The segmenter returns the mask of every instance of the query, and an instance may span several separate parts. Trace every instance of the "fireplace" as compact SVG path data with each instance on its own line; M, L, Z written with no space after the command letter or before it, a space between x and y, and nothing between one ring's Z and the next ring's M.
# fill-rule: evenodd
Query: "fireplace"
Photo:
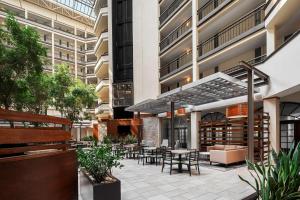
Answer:
M117 128L118 133L119 137L126 137L127 135L131 135L131 126L129 125L119 125Z

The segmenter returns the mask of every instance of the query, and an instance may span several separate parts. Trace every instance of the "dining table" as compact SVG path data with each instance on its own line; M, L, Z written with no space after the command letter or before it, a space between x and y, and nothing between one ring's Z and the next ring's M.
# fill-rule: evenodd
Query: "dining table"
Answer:
M178 172L181 173L182 173L182 167L183 159L182 161L183 155L189 154L190 152L189 150L183 149L179 149L177 150L171 150L171 153L175 155L178 155Z
M143 147L144 151L149 152L152 154L150 155L155 155L155 152L153 151L156 151L157 147ZM151 164L155 163L155 158L153 157L151 157L150 162Z

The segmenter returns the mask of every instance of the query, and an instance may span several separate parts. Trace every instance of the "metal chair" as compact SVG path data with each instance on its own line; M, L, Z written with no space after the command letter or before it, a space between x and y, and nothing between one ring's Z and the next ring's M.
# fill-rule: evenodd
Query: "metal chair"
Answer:
M171 151L167 151L163 152L163 158L162 169L162 173L165 166L166 165L170 165L170 176L172 173L172 168L173 170L172 166L174 165L178 165L179 162L176 160L175 160L173 155Z
M200 169L199 165L200 167L199 160L199 151L195 150L191 150L187 157L187 158L182 164L187 166L188 167L188 171L189 171L191 177L191 167L194 166L196 167L196 169L200 175Z

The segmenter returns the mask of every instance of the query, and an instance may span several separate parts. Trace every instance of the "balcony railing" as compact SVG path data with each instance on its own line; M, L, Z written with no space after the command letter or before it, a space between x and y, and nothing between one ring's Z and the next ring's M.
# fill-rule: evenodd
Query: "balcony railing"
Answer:
M228 26L219 32L215 35L211 37L207 40L203 42L198 45L198 55L200 56L204 55L214 49L228 42L244 33L260 24L264 21L264 4L257 8L241 18L232 24Z
M266 4L265 12L266 18L268 17L271 12L277 5L281 0L269 0Z
M161 14L159 20L160 18L160 24L163 24L168 17L177 9L182 2L182 0L174 0L169 6L169 7L164 10Z
M208 2L203 5L203 6L198 9L198 19L200 20L202 19L214 10L221 4L226 0L209 0Z
M169 74L170 73L184 66L192 61L192 50L190 50L182 54L178 57L165 65L160 68L160 77L162 77Z
M172 43L174 41L187 32L191 29L192 23L192 19L191 17L183 23L174 30L161 40L160 45L160 50L162 50Z
M165 86L162 86L161 89L161 94L162 94L169 91L177 88L187 84L190 83L185 79L183 80L182 80L178 82Z

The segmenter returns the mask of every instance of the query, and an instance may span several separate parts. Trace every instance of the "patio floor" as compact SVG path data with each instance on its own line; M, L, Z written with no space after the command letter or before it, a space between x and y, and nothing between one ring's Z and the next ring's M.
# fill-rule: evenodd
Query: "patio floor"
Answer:
M169 170L168 166L165 168L163 173L161 173L161 166L137 164L137 160L123 160L124 167L121 169L114 169L112 174L121 180L122 200L188 200L186 199L195 200L238 200L244 198L255 191L239 179L238 174L244 176L242 177L250 178L245 165L238 167L231 167L227 168L219 167L212 167L208 165L201 165L200 169L202 174L198 175L195 170L191 177L186 173L179 174L174 170L172 175L169 175Z

